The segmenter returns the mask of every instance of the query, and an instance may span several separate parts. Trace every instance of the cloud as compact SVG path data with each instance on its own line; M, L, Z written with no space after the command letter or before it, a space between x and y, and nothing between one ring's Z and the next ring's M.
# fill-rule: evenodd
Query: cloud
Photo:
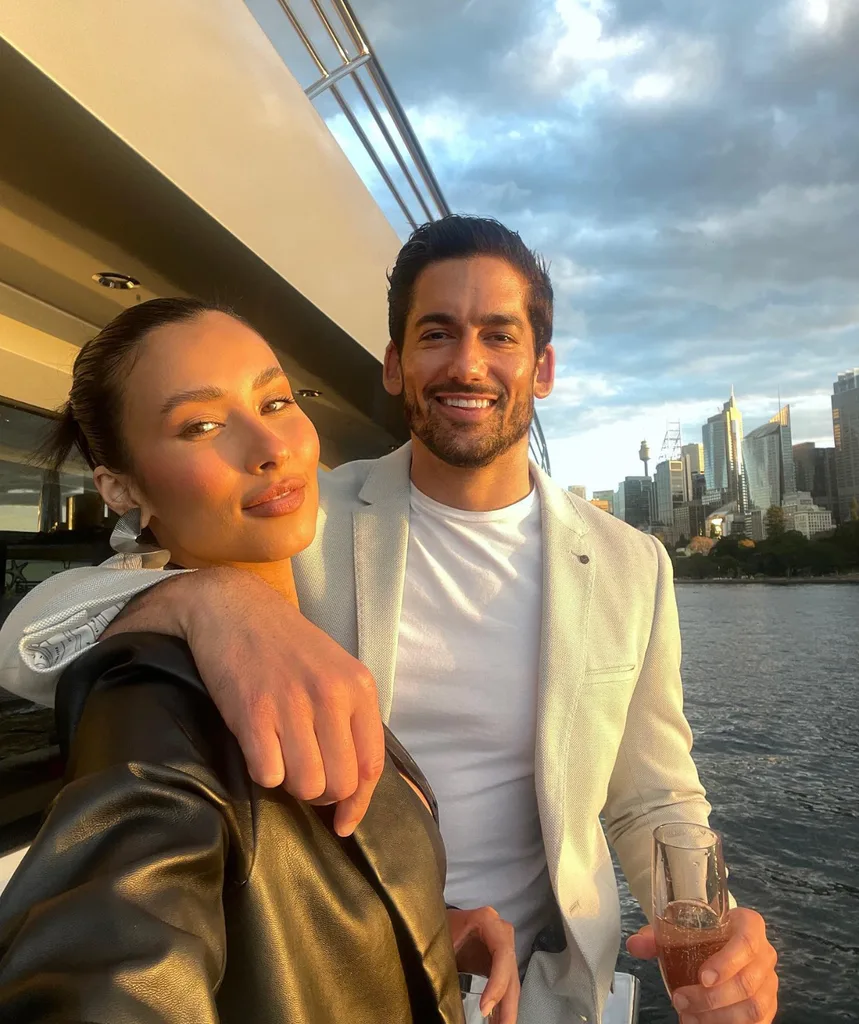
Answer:
M667 421L680 421L688 439L699 439L702 421L722 404L733 384L749 430L769 417L780 394L793 405L795 439L832 443L829 397L836 373L859 362L859 5L851 0L762 0L758 3L713 3L709 0L533 0L356 0L356 8L415 126L452 208L498 216L550 259L557 296L558 386L541 410L558 482L606 488L638 469L637 452L643 430L657 455Z

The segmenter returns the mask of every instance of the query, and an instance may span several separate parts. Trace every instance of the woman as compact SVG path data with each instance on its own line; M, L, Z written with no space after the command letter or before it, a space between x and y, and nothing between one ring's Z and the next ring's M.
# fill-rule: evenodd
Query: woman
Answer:
M350 839L336 835L331 812L253 785L236 743L203 688L188 649L180 640L152 634L126 634L103 640L65 672L57 694L57 725L68 756L68 779L31 849L0 901L0 1020L27 1022L314 1024L331 1021L453 1024L463 1017L456 969L474 970L462 957L468 937L478 930L493 964L483 1006L497 1002L500 1024L515 1022L518 987L511 934L503 923L446 909L443 901L444 859L431 792L421 773L392 736L386 736L388 762L366 818ZM103 499L145 543L147 564L187 570L222 564L254 573L297 604L290 559L312 541L316 527L318 436L295 402L273 351L242 319L193 299L159 299L127 309L81 350L75 364L70 400L48 448L49 464L57 468L76 448L88 463Z

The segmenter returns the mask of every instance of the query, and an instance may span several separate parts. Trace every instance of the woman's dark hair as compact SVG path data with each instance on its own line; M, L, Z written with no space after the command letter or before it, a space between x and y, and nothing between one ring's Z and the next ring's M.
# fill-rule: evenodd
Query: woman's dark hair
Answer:
M415 230L401 250L389 276L389 325L390 337L398 351L402 352L408 314L411 307L415 283L422 271L432 264L446 260L490 256L504 260L526 279L529 286L528 313L535 340L536 356L540 358L551 341L553 324L553 291L546 263L538 254L528 248L519 235L494 219L459 215L449 215L439 220L422 225Z
M74 450L78 451L92 470L101 464L118 472L128 471L130 464L122 429L122 406L125 383L137 357L141 343L149 333L159 328L191 321L208 312L222 312L241 320L235 313L216 304L192 298L173 297L153 299L125 309L82 347L75 360L70 395L50 433L33 458L34 463L56 471L64 464Z

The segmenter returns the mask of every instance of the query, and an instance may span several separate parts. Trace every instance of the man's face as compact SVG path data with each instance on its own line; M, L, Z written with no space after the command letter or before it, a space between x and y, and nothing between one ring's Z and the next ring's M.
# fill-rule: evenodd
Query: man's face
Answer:
M553 383L554 357L550 346L539 362L536 358L534 334L528 318L528 284L521 274L500 258L482 256L434 263L422 272L416 281L401 354L390 344L385 360L385 386L391 394L403 394L409 428L428 450L449 465L471 469L484 467L521 442L527 451L527 437L533 414L534 398L549 395Z

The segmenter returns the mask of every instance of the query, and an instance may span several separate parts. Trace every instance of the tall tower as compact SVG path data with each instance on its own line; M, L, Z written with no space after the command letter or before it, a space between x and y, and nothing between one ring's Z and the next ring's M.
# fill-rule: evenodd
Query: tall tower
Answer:
M644 465L644 476L649 477L649 463L651 456L649 445L646 440L642 440L639 452L639 459Z
M859 367L838 374L838 379L833 386L832 409L836 470L840 518L842 522L848 522L859 510Z
M724 404L721 412L710 418L703 428L706 485L709 491L721 491L728 502L735 503L738 509L744 512L745 500L743 474L743 418L735 400L732 387L730 399Z

